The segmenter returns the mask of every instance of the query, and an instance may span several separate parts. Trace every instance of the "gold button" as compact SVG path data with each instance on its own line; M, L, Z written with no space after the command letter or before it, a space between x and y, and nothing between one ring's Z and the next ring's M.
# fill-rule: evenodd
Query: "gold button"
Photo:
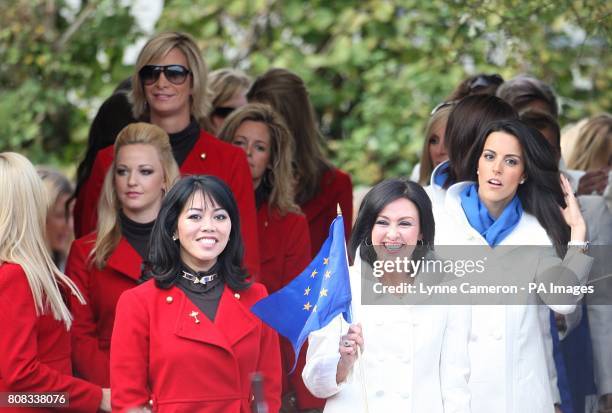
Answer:
M235 293L234 296L236 299L240 299L240 294L239 293Z
M206 153L201 153L200 156L202 160L206 159Z
M173 302L173 297L171 296L167 296L166 298L166 302L169 304Z
M149 401L149 405L152 406L153 406L153 401L151 398Z

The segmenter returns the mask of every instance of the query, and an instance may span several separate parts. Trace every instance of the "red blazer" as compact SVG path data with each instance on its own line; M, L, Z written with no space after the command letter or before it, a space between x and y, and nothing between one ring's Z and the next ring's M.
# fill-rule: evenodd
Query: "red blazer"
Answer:
M329 228L333 220L337 215L337 204L339 203L343 214L346 240L350 239L353 212L352 196L352 185L350 176L342 171L334 168L325 172L320 181L320 191L310 200L300 206L307 218L310 232L312 257L316 256L325 240L329 234Z
M266 201L257 211L261 275L258 281L265 285L270 294L285 286L305 269L311 261L310 240L308 226L305 215L288 212L284 217L276 209L271 211Z
M74 318L72 330L72 360L76 372L80 377L104 387L110 387L109 366L110 343L114 321L116 304L120 296L125 290L135 287L141 274L142 259L123 236L117 247L112 253L103 269L98 269L88 257L94 245L96 234L92 233L73 242L66 264L66 273L77 285L87 302L84 306L71 296L71 308Z
M259 281L265 285L270 294L285 286L305 269L311 261L310 241L308 224L304 215L293 213L287 213L284 217L275 209L271 211L267 202L258 208L258 220L259 248L261 259L261 275ZM301 374L304 367L307 348L307 343L302 347L295 370L292 374L288 374L294 363L294 351L289 341L280 336L281 353L283 372L283 394L294 391L299 408L304 409L323 407L325 401L314 397L308 390L304 384Z
M250 275L255 277L259 275L259 259L255 201L251 175L245 155L243 150L220 140L201 130L200 137L180 168L181 175L205 174L217 176L225 182L231 189L236 199L240 216L241 232L245 248L244 264ZM101 192L105 175L111 164L114 156L114 147L110 146L98 152L90 176L77 195L74 211L74 218L75 234L77 238L96 230L98 198Z
M280 387L281 371L277 334L248 310L251 306L266 295L263 285L256 283L238 294L225 285L214 322L210 321L177 286L166 290L155 287L155 281L151 280L122 294L117 307L117 313L111 345L111 393L113 412L126 412L131 408L151 404L154 412L233 412L250 413L251 390L250 375L257 370L264 376L264 391L270 412L278 412L280 405ZM191 316L192 312L198 312L198 317Z
M55 320L50 310L45 315L37 315L33 296L25 274L20 265L9 263L0 264L0 365L0 392L67 392L69 396L69 407L60 410L75 412L96 412L102 399L102 391L100 387L72 376L70 354L70 337L63 322ZM3 412L25 413L30 412L48 412L50 408L1 408Z

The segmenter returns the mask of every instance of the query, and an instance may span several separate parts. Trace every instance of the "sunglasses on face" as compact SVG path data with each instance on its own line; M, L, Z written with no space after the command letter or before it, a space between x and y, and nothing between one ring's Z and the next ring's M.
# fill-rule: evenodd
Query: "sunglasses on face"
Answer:
M215 107L212 113L213 116L217 116L221 118L225 118L231 114L237 108L227 107Z
M191 72L188 69L181 65L168 65L164 66L156 65L144 65L139 72L139 77L144 85L151 85L157 82L162 72L167 80L171 83L177 85L183 84L188 76Z

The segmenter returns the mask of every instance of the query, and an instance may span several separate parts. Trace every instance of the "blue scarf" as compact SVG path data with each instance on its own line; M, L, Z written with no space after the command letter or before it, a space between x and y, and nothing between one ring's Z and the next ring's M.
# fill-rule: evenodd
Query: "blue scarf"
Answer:
M434 184L439 185L437 186L443 187L449 177L449 174L450 164L448 160L440 164L435 170L435 174L433 178Z
M523 212L521 202L516 194L497 219L493 219L490 215L486 207L481 201L478 196L477 185L473 183L465 188L460 195L461 199L461 205L470 225L482 235L490 246L495 246L508 236L517 225Z

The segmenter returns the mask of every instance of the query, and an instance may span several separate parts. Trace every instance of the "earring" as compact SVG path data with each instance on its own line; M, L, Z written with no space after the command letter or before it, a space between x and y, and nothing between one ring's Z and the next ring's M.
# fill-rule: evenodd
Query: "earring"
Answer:
M524 184L525 180L526 179L522 179L520 182L520 184Z
M172 239L173 241L177 241L178 239L177 235L175 234L173 234Z
M477 168L476 174L479 175L479 171Z
M371 239L368 244L368 240L367 237L364 241L364 245L368 246L372 246L372 244Z

